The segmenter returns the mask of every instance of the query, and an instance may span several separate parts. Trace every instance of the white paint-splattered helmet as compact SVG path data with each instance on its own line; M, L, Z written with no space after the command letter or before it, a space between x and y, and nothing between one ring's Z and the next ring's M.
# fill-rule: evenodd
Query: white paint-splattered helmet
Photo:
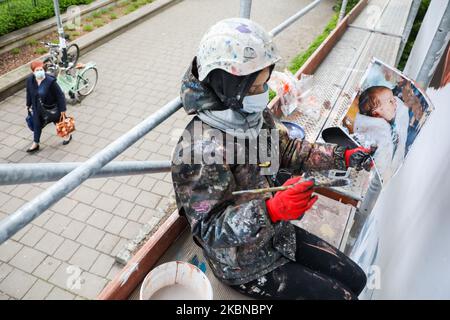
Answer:
M197 54L197 59L199 79L202 82L210 72L215 69L221 69L233 75L242 76L248 75L265 68L278 62L281 58L273 42L273 37L258 24L248 19L240 18L230 18L218 22L210 28L201 40Z

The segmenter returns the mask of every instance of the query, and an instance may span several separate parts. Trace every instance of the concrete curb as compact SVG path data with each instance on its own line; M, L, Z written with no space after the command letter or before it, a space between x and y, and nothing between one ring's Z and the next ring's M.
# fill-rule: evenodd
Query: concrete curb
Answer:
M85 35L72 42L75 43L80 47L80 55L84 54L92 50L133 27L142 22L153 15L158 13L183 0L156 0L156 1L139 9ZM30 73L30 62L7 73L0 77L0 102L25 87L25 81ZM34 60L40 59L42 60L48 55L46 54Z

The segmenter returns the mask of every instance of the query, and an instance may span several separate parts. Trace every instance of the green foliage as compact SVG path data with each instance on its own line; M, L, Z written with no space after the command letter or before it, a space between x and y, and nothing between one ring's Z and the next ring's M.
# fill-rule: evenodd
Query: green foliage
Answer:
M110 15L110 19L117 19L117 14L115 13L111 13Z
M271 89L269 89L269 101L270 101L276 96L276 92Z
M138 8L135 5L135 3L132 4L127 6L125 9L124 13L127 14L128 14L136 10Z
M10 1L0 4L0 36L25 27L54 16L53 0L39 0L35 7L32 0L13 0L15 1ZM70 5L88 4L94 0L60 0L60 9L63 13Z
M88 24L86 25L84 25L83 28L84 31L89 32L93 30L93 26Z
M64 27L64 31L71 31L75 30L77 26L74 24L70 23L66 23Z
M103 26L105 23L103 19L99 18L98 19L94 19L93 24L94 26L98 28L99 27Z
M21 52L19 48L15 48L11 50L11 52L13 55L17 55L21 53L19 52Z
M129 2L128 0L121 0L117 2L116 5L116 6L120 8L123 7L127 6Z
M348 0L346 10L346 14L348 14L359 1L360 0ZM342 4L342 0L337 0L335 6L333 6L333 9L334 11L339 13Z
M35 39L34 38L26 40L25 44L31 46L36 46L38 43L39 42Z
M101 15L100 11L96 11L92 13L91 16L93 19L99 18Z
M39 47L35 49L35 53L38 54L42 55L46 53L47 53L47 49L42 47Z

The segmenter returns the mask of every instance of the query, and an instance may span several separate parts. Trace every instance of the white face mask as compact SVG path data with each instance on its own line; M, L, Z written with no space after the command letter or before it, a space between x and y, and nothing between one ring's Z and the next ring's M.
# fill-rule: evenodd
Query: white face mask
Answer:
M36 79L44 79L45 77L45 71L43 70L38 70L34 72Z
M265 91L263 93L254 95L246 96L244 98L242 103L243 105L243 111L249 113L255 113L262 112L266 107L269 102L269 89L267 84L265 84L264 87Z

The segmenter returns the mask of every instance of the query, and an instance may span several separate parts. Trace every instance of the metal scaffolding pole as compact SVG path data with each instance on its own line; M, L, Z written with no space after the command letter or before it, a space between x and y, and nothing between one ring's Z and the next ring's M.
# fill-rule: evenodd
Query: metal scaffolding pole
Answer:
M8 185L34 183L57 181L83 164L82 162L68 162L66 163L38 163L0 164L0 185ZM99 171L91 176L91 178L98 178L118 176L146 174L164 172L169 172L171 168L171 161L123 161L121 162L112 162L108 164Z
M274 36L275 36L298 20L301 17L310 11L314 8L321 2L324 0L316 0L305 7L289 18L273 29L269 32Z
M413 26L416 17L421 4L421 0L413 0L405 28L403 33L401 45L396 58L395 67L399 64L401 58L407 42Z
M339 16L338 21L338 23L340 23L344 17L345 15L347 5L348 1L349 0L343 0L342 3Z
M431 80L432 75L450 37L450 0L433 0L430 4L423 20L407 62L403 71L405 75L415 80L422 88L427 88Z
M113 142L105 148L57 182L38 196L18 209L17 211L0 221L0 244L5 241L37 217L55 203L73 190L133 144L179 109L181 106L181 101L178 96L155 113Z
M250 19L251 12L252 0L241 0L240 3L240 17Z
M0 221L0 244L4 242L26 225L37 217L55 203L73 190L86 180L97 173L107 164L142 137L181 108L181 99L178 97L168 103L158 111L113 142L105 148L88 160L69 173L41 194L18 209L17 211ZM276 36L300 18L319 4L323 0L316 0L301 10L270 31L273 36ZM248 9L248 16L250 13L251 1L247 1ZM57 26L63 31L61 23ZM55 11L59 10L59 6L55 6Z
M450 1L447 1L446 6L444 6L444 2L436 2L441 5L441 9L444 13L437 29L435 33L432 41L425 58L422 66L415 80L423 85L424 88L428 87L430 83L436 67L442 55L445 51L448 42L450 38Z
M63 66L67 68L67 52L66 41L60 13L59 4L59 0L53 0L54 8L55 15L57 24L57 30L59 38L59 43L62 50L62 58Z

